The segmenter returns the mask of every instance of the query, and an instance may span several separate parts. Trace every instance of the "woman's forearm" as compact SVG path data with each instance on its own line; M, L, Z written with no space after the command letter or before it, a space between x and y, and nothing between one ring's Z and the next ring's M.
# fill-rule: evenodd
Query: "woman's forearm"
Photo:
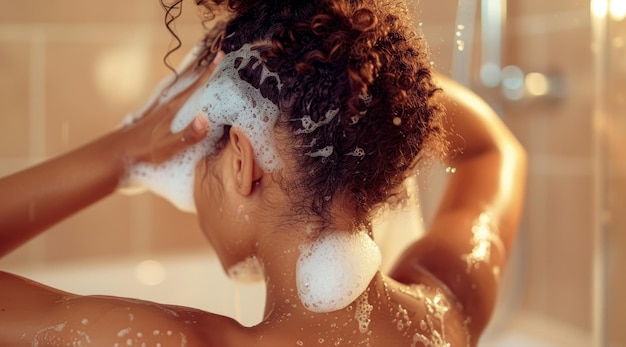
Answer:
M112 135L108 135L83 147L13 175L0 179L0 240L0 256L4 255L56 223L110 194L115 190L124 171L124 160L115 149Z
M56 223L114 192L125 175L128 165L139 162L157 164L167 160L183 149L196 143L206 136L208 129L208 121L201 116L196 117L185 129L177 133L172 133L170 124L182 106L198 87L205 84L221 58L219 54L209 66L191 64L182 74L200 74L196 81L167 102L156 101L137 119L82 147L33 167L4 178L0 179L0 258L9 252Z

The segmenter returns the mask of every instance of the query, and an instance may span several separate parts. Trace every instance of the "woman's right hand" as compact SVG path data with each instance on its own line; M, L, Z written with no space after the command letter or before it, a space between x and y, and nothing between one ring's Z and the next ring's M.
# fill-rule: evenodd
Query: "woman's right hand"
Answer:
M119 129L117 132L115 141L123 151L125 159L133 163L140 162L158 164L165 161L181 150L200 141L208 134L208 122L203 116L199 115L182 131L175 133L171 133L171 124L178 111L195 91L205 84L219 62L223 58L223 53L219 52L213 61L195 82L165 103L158 99L141 115ZM196 74L197 64L192 63L190 67L181 73L180 78L185 78L187 74Z
M202 118L197 116L182 132L172 133L170 129L170 123L182 106L198 87L205 84L221 57L219 53L216 58L195 82L168 102L164 103L155 102L144 114L131 123L77 149L20 172L0 179L0 257L11 251L53 225L115 191L125 176L129 163L140 162L161 163L179 151L200 141L207 133L207 122Z

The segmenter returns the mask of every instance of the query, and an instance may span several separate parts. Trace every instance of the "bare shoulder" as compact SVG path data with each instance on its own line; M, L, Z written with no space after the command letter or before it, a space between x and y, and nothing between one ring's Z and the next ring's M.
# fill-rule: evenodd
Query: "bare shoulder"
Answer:
M141 300L106 296L79 296L63 292L14 275L0 272L0 287L3 291L0 300L0 345L20 346L69 345L148 346L227 346L234 337L241 337L243 329L237 322L229 318L186 307L167 305Z
M411 279L403 283L390 278L386 278L386 290L390 295L391 301L401 307L395 317L401 323L400 317L406 317L402 325L406 327L406 331L410 331L415 346L421 346L418 342L422 342L425 346L434 345L444 345L464 347L474 346L470 324L471 318L464 310L455 293L451 291L449 287L438 278L424 269L415 269ZM400 330L400 324L396 329Z

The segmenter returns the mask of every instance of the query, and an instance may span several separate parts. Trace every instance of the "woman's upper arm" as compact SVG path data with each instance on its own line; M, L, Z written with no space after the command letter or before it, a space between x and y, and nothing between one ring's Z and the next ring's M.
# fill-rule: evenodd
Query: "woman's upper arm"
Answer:
M441 99L445 107L452 153L447 164L452 168L443 197L426 235L406 250L391 275L400 281L407 282L414 280L417 274L425 271L436 277L447 286L462 306L465 313L471 320L469 326L472 333L479 335L488 322L494 307L501 271L505 265L517 232L522 208L525 185L526 158L524 150L502 122L487 104L471 92L449 80L439 77L444 92Z
M60 291L12 274L0 272L0 346L95 345L99 346L156 345L170 346L189 345L203 345L197 333L206 330L206 324L216 319L207 319L207 315L202 311L158 304L139 300L112 297L94 296L79 296Z

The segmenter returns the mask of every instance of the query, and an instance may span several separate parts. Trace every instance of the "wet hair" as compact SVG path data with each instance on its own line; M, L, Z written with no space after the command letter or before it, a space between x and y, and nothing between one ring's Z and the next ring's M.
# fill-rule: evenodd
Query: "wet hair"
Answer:
M368 223L373 211L384 203L395 203L403 200L403 182L410 175L415 174L416 165L423 157L446 152L442 125L442 107L433 96L440 90L433 81L430 60L425 40L412 29L404 0L317 0L283 1L207 0L201 2L207 6L227 6L233 14L225 26L218 46L227 53L237 50L247 43L255 43L265 65L279 76L280 82L262 83L259 70L251 67L239 75L261 90L262 95L279 106L281 113L277 122L277 134L281 135L282 149L295 161L288 177L281 180L281 186L293 200L295 214L319 217L320 222L330 221L337 202L351 209L356 217L356 224L364 225Z

